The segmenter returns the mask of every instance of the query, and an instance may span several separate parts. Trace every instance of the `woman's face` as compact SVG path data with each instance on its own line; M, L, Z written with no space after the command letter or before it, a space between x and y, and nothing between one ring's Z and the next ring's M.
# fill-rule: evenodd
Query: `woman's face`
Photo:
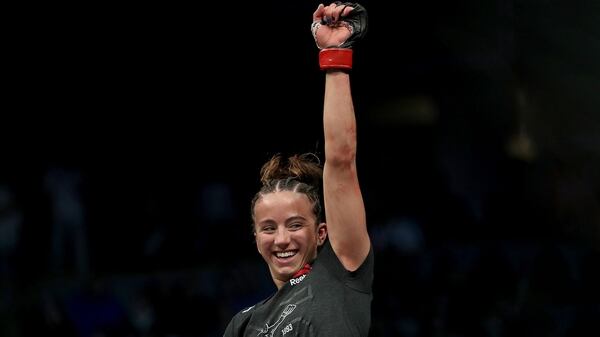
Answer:
M258 251L267 263L274 281L279 288L291 278L293 274L315 258L317 253L317 246L321 244L326 236L326 228L324 223L317 225L315 216L312 211L312 206L308 198L305 194L288 191L280 191L264 195L256 202L254 211L255 221L255 234Z

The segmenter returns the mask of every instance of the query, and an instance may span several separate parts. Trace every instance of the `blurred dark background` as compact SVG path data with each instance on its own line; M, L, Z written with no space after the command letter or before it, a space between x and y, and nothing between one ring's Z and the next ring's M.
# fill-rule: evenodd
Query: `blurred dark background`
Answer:
M15 24L7 30L2 138L3 148L0 169L0 336L41 336L115 337L220 336L234 313L275 291L270 276L253 244L248 205L258 186L260 165L273 154L315 151L322 155L321 117L324 80L317 64L317 53L309 28L317 1L289 2L264 1L255 3L141 4L29 5L14 11ZM600 295L600 5L595 1L509 0L461 1L394 2L362 1L371 16L368 37L356 47L352 83L359 129L358 166L376 258L372 336L599 336Z

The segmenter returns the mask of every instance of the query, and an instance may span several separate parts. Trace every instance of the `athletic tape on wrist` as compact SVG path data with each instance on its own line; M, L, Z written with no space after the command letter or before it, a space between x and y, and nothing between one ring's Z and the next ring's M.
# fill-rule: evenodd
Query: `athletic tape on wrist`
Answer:
M348 71L352 69L352 60L353 50L348 48L326 48L320 50L319 55L319 64L321 70L341 70Z

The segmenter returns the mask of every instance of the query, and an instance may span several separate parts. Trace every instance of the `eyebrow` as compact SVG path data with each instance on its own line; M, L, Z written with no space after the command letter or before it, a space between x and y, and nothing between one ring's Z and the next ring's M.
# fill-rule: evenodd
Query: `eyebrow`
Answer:
M294 221L299 221L297 220L304 221L309 221L304 217L299 215L295 215L285 220L285 224L288 224ZM271 219L266 219L268 220L264 220L258 223L258 226L261 226L277 224L277 222Z
M284 222L288 223L299 220L306 221L308 220L305 217L301 216L297 215L299 216L293 216L285 220L287 221Z

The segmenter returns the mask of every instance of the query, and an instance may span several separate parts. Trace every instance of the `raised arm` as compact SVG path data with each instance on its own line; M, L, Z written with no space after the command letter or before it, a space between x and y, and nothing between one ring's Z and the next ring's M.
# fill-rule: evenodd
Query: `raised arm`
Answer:
M365 209L357 175L356 160L357 141L356 122L351 92L349 71L352 66L352 51L349 47L354 42L353 38L361 37L366 27L366 12L356 4L343 4L324 6L320 5L313 15L313 35L320 50L320 66L326 73L323 117L325 146L325 156L323 184L325 212L329 237L333 250L347 270L354 271L362 264L370 250L370 242L367 230ZM361 12L359 18L352 11Z

